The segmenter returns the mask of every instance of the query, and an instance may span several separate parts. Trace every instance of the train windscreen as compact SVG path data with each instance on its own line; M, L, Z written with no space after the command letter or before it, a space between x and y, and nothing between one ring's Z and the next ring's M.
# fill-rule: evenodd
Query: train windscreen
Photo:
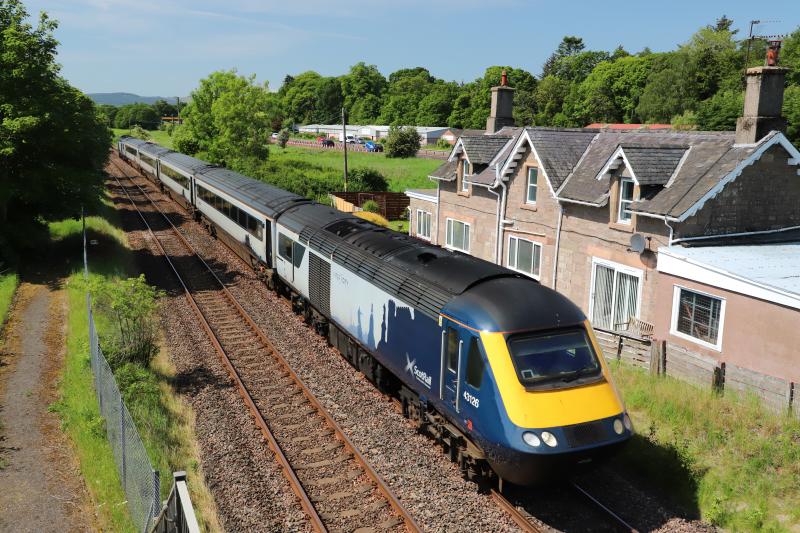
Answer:
M508 340L508 345L520 382L527 387L540 388L559 388L583 384L603 379L600 363L584 329L571 329L537 333L512 335Z

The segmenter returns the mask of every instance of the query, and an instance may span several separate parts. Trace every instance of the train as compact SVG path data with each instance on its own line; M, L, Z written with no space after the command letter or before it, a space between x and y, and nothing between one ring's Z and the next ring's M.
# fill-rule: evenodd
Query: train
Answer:
M269 287L290 300L293 309L378 388L400 400L404 414L440 443L467 478L530 485L568 477L573 470L592 465L613 454L635 433L591 326L583 312L565 296L516 271L402 234L257 180L146 141L123 136L117 146L120 156L147 176L253 268Z

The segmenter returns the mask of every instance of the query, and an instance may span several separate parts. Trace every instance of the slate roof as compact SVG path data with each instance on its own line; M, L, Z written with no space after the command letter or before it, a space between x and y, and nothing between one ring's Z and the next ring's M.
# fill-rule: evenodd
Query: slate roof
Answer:
M564 182L598 132L598 130L557 128L526 128L526 132L533 144L554 190L558 190Z
M496 180L496 171L494 166L488 165L476 174L471 175L467 177L466 182L476 184L487 186L492 185Z
M506 144L512 138L511 136L489 135L484 135L480 136L463 136L460 138L468 159L473 164L488 164Z
M657 150L679 146L686 146L688 151L682 164L667 186L648 191L649 195L631 205L634 211L677 217L681 215L698 201L744 159L757 150L760 144L770 139L774 134L768 135L756 145L734 145L734 132L602 132L596 135L580 162L575 168L559 194L561 198L602 205L608 200L610 175L597 176L620 145L627 155L626 145L636 147L640 150L650 149ZM638 172L635 163L631 161L636 177L641 171L646 176L655 176L661 171L648 169L640 157ZM664 155L658 159L662 169L668 159L675 159L676 153L669 157Z
M631 166L639 185L665 185L673 174L689 146L662 146L658 147L635 145L624 143L621 146L624 154Z
M456 175L458 162L456 159L452 161L447 161L435 169L429 176L431 178L444 181L452 181L456 179Z

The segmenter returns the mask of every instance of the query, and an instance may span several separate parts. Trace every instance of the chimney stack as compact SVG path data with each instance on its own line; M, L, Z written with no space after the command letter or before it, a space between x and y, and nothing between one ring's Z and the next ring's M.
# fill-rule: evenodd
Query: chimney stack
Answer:
M771 41L767 52L766 65L747 69L746 74L746 90L743 114L737 121L735 143L740 144L753 144L773 130L785 131L787 120L781 116L783 101L785 75L788 69L777 66L780 47L780 41Z
M508 86L507 72L503 69L501 79L501 84L491 88L491 108L490 115L487 120L486 127L487 133L494 133L506 126L514 126L513 111L513 97L514 89Z

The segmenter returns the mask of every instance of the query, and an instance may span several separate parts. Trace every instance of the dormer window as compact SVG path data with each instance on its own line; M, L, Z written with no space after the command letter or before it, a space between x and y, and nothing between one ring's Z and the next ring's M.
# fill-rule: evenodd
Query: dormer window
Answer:
M538 181L538 168L529 166L527 176L526 203L531 204L536 204Z
M468 192L469 186L465 178L470 174L470 164L468 160L464 158L463 163L462 175L461 186L461 192Z
M634 199L634 181L629 178L621 178L619 185L619 201L617 222L624 224L630 224L632 217L631 205Z

